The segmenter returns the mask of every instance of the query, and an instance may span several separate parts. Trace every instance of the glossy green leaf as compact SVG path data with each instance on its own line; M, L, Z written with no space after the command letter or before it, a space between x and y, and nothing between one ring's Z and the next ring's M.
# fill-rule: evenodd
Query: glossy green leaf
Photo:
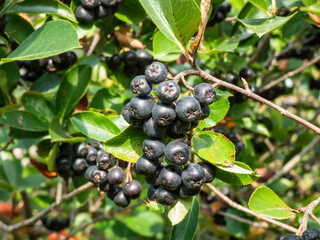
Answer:
M56 171L57 169L56 164L56 160L59 154L59 143L56 142L51 149L48 156L47 161L48 170L51 171Z
M146 237L152 237L156 235L157 234L162 233L163 229L163 220L161 216L155 213L147 211L138 211L140 212L135 212L128 215L124 218L119 219L124 223L125 223L128 228L134 232L135 232L140 235Z
M0 158L2 162L2 166L7 178L8 179L10 184L14 186L18 186L19 180L21 177L22 171L22 167L20 161L14 158L12 154L12 153L5 151L1 151L0 154Z
M216 177L222 181L230 184L236 186L242 186L247 185L255 181L259 178L251 169L250 167L245 164L244 163L235 161L234 163L230 165L225 167L221 166L217 166L217 168Z
M19 44L23 42L34 30L33 26L26 20L22 17L20 15L14 14L7 14L7 20L8 22L6 26L6 32Z
M170 240L193 240L195 235L198 223L199 210L200 210L198 198L194 197L192 203L192 204L187 214L183 220L178 224L173 226L171 231Z
M38 13L53 14L66 19L73 22L77 22L77 21L71 9L66 5L61 2L53 0L29 0L27 1L23 1L16 4L8 11L11 12L15 12L20 13L18 12L33 13Z
M284 17L276 16L271 18L255 19L242 19L236 18L235 20L239 21L241 23L255 33L260 37L267 33L271 32L276 29L283 26L286 23L297 13L292 14L292 15Z
M154 58L158 60L166 60L168 56L168 54L173 53L179 53L179 57L181 55L181 51L179 47L172 41L165 37L165 36L162 32L158 31L155 35L153 39L153 44Z
M138 24L144 20L145 18L145 14L144 10L139 2L140 1L132 0L126 0L121 4L118 12L116 13L115 14L116 17L122 21L131 24Z
M32 188L38 187L41 183L45 182L46 178L43 175L39 174L33 174L19 180L19 184L18 185L17 190L22 191Z
M209 46L211 50L203 52L204 53L209 53L216 52L214 53L227 52L234 52L234 51L238 46L240 41L240 37L239 35L235 35L231 37L217 38L210 42Z
M2 61L6 62L18 60L21 61L27 60L31 60L48 57L62 53L75 48L80 48L76 31L71 23L63 20L54 21L48 22L43 25L38 29L31 34L6 58L2 59Z
M108 140L104 143L105 149L106 151L110 153L117 158L122 159L122 160L135 163L142 154L142 144L144 140L149 137L143 132L144 131L140 128L134 127L135 126L131 125L129 127L116 136Z
M263 186L256 189L251 196L249 202L249 208L253 211L259 215L275 219L285 219L290 218L295 216L292 209L287 206L271 189L265 186Z
M264 124L260 123L253 119L248 117L244 117L240 119L235 121L236 124L241 127L257 133L262 134L268 137L270 136L270 133L266 126Z
M302 11L310 12L317 15L320 15L320 2L319 2L317 3L316 3L307 7L303 7L299 9Z
M120 133L119 129L109 118L102 114L94 112L81 112L73 115L71 119L72 124L80 131L85 135L91 138L96 140L103 141L103 142L111 138Z
M74 67L67 72L66 72L62 80L57 93L56 98L56 102L57 114L62 118L68 116L77 105L79 100L83 97L87 90L88 86L90 82L91 72L91 68L87 65L81 65Z
M112 109L117 111L120 114L124 105L123 102L123 100L120 95L116 93L112 93L112 92L105 88L101 88L100 90L96 92L91 101L89 107L92 108L104 110L108 109Z
M175 225L179 223L184 219L188 212L192 204L194 196L189 198L179 198L176 204L172 207L168 213L168 217L171 222L172 225Z
M193 137L193 144L194 152L201 158L213 164L227 166L235 161L235 150L234 146L231 141L221 134L209 131L203 131Z
M61 83L62 76L59 74L46 73L44 74L34 82L30 89L30 90L38 92L44 94L49 94L56 93L59 87L60 81Z
M22 103L26 111L30 112L39 118L44 119L49 122L50 122L54 115L54 107L52 103L45 99L43 95L39 93L32 91L27 91L22 97Z
M34 115L32 113L25 111L13 110L15 111L9 111L3 114L0 120L1 123L20 129L30 131L47 131L48 129L48 124L43 121L42 121Z
M48 133L48 129L45 130L47 131L31 131L23 130L12 127L11 128L9 134L9 136L14 138L21 139L31 139L40 138L46 136Z
M270 5L271 7L271 0L249 0L249 2L263 11L267 13L268 13L268 9Z
M230 106L228 98L233 95L231 93L222 91L223 90L216 89L217 95L215 101L210 105L209 106L210 110L210 114L209 117L204 120L199 124L198 129L201 130L204 128L212 127L216 125L225 117L228 112Z
M142 5L150 17L157 26L162 33L170 40L174 42L182 49L186 51L186 47L190 39L194 34L197 30L201 22L201 13L199 7L194 0L183 0L179 1L173 0L164 0L160 1L154 0L140 0L141 5Z
M0 18L11 8L13 8L11 7L15 5L13 4L15 4L20 0L7 0L5 4L2 8L0 8L1 9L0 12Z

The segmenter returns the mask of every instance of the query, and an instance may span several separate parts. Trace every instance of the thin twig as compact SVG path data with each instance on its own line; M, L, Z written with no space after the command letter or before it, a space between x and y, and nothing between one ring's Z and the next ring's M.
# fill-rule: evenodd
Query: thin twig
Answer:
M279 78L266 85L260 89L260 92L263 92L277 85L286 79L291 77L303 71L307 68L316 63L319 61L320 61L320 55L311 60L306 62L300 67L296 69L285 74Z
M62 204L75 196L88 189L94 186L95 185L89 182L81 186L68 194L64 195L59 202L55 202L53 203L48 207L44 209L34 216L18 223L11 225L5 224L4 222L0 221L0 230L2 230L6 232L12 232L22 228L30 225L34 223Z
M28 91L29 90L29 86L25 83L23 79L19 78L19 80L18 80L20 84L21 84L23 88L26 88L24 89Z
M303 208L298 209L298 211L302 213L304 212L304 215L302 221L298 230L297 235L301 236L303 232L307 229L307 225L310 213L312 213L317 206L319 205L320 201L320 197L313 201L305 207Z
M250 220L243 218L242 218L238 216L227 212L219 211L218 210L217 214L233 219L239 222L247 224L254 227L261 228L269 229L271 228L268 224L264 222L262 223L254 222Z
M91 45L90 46L86 55L88 56L92 55L92 54L94 51L100 39L100 29L98 29L94 35L92 39Z
M29 198L26 192L27 191L21 191L21 193L20 194L23 201L23 205L25 212L25 217L28 218L32 217L32 210L30 204ZM30 240L34 240L37 239L35 235L31 232L28 231L28 236Z
M0 152L3 151L7 150L7 148L8 148L10 144L14 143L14 138L12 137L10 137L4 146L0 148Z
M320 140L320 136L316 136L307 146L303 148L303 150L296 155L284 165L280 171L279 171L273 176L269 179L268 183L270 183L277 179L278 179L287 173L297 165L302 159Z
M183 76L183 77L191 75L195 75L199 76L205 80L216 83L220 85L233 90L239 92L268 106L278 111L283 115L288 117L294 120L299 123L304 125L318 134L320 134L320 128L300 117L292 113L264 98L252 92L239 87L221 80L212 76L199 68L199 67L196 66L197 70L187 70L180 73L175 76L174 79L175 81Z
M0 213L0 229L2 229L2 227L5 227L10 224L10 221ZM14 230L16 231L13 231L11 232L14 238L14 240L21 240L23 239L20 235L18 231Z
M212 185L210 184L206 184L210 189L212 191L217 195L231 207L236 209L238 210L254 216L263 221L268 222L275 225L294 233L297 232L298 229L284 223L266 217L260 216L251 210L247 208L246 208L239 204L235 202L229 198Z

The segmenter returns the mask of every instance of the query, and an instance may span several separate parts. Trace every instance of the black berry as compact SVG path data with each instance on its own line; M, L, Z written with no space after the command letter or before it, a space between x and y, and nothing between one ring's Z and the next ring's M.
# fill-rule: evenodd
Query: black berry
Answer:
M120 67L120 66L122 62L122 58L119 56L121 55L115 54L113 55L109 58L107 60L107 65L111 70L115 70Z
M78 143L75 145L74 146L74 154L78 157L85 158L88 152L88 149L86 145L84 144L86 143L81 142L83 143Z
M124 185L123 190L124 194L131 198L132 199L136 199L140 196L142 189L142 187L139 181L135 180L130 180L132 181L129 181Z
M189 122L196 120L197 120L200 115L201 107L198 101L194 98L190 96L184 96L177 102L176 107L176 111L177 115L181 120Z
M188 188L191 189L197 189L203 185L204 184L205 172L203 168L198 164L192 163L190 163L190 164L186 166L182 172L181 176L183 184Z
M161 157L164 154L165 144L163 140L155 138L149 138L145 140L144 141L142 145L142 150L145 155L148 159L157 159Z
M254 77L254 75L255 75L253 70L250 68L247 67L242 69L241 70L239 74L239 77L242 78L243 78L247 81L251 81Z
M200 187L198 188L192 189L186 188L182 183L179 189L179 197L186 198L193 196L195 196L199 193L201 188Z
M310 229L305 230L302 235L302 240L320 240L320 232L319 230L314 228L310 228Z
M130 113L134 118L139 119L145 119L151 116L153 105L154 107L155 102L152 97L152 96L147 95L149 96L141 97L143 96L136 96L131 99L130 104L130 110L129 108Z
M153 58L152 57L147 51L143 49L140 49L136 51L136 56L137 54L138 60L137 65L142 68L151 63Z
M163 168L159 176L159 180L160 186L166 189L173 191L179 188L181 184L181 171L178 167L173 165L170 165Z
M188 145L183 142L178 140L174 140L168 144L167 145L164 153L167 160L172 163L178 165L182 165L188 162L189 158L190 160L191 153L189 148Z
M135 52L131 51L126 51L128 52L124 52L122 56L123 62L124 62L126 66L135 66L136 62L137 64L138 58Z
M155 123L161 126L165 127L170 125L176 117L176 115L175 106L171 103L172 104L167 104L160 101L153 106L152 113L152 118Z
M98 6L100 1L98 0L80 0L82 6L87 9L93 9L97 7Z
M75 159L74 159L72 167L75 172L78 173L83 173L89 166L85 159L83 158L77 158Z
M291 234L286 236L282 238L280 239L282 240L300 240L302 239L298 236L294 234Z
M96 149L92 147L88 147L88 152L86 156L86 160L90 163L95 163L97 158L97 151Z
M115 204L119 206L124 208L128 206L130 203L131 199L127 196L125 195L123 191L119 191L114 197L113 200Z
M209 105L214 102L216 96L216 92L213 86L207 83L202 83L197 85L196 85L193 92L194 98L198 100L198 102L202 105Z
M121 168L114 168L110 170L108 174L108 179L109 183L116 185L117 185L121 184L124 180L125 178L125 174Z
M165 205L169 205L170 206L175 204L178 198L178 195L174 192L168 190L160 187L156 192L156 201L161 204Z
M171 80L167 81L166 81L159 84L157 88L156 94L159 99L160 100L165 103L171 103L177 100L180 94L180 89L179 85L175 82Z
M167 77L167 70L164 64L163 64L159 62L153 62L146 68L145 73L146 79L150 82L154 84L158 84L164 81Z
M199 162L201 163L197 163L202 167L203 167L203 168L205 172L204 182L207 183L209 183L213 181L216 175L216 172L217 168L213 165L207 162Z
M96 160L98 169L102 170L106 170L105 171L109 169L112 165L112 163L111 154L104 151L103 151L99 153Z
M83 24L88 24L94 20L95 18L95 14L93 10L89 10L85 8L81 5L76 9L76 11L75 15L78 21Z
M140 96L146 96L151 92L152 88L152 84L147 81L144 75L137 75L131 82L130 87L131 91L135 94L137 94Z
M153 118L149 118L149 119L144 121L143 125L143 129L146 134L150 137L159 138L163 137L165 133L165 127L160 126L156 124L153 120Z
M148 159L145 155L143 155L139 157L135 166L136 170L138 174L147 175L149 176L155 174L156 171L159 165L159 164L158 160L153 160L153 161Z

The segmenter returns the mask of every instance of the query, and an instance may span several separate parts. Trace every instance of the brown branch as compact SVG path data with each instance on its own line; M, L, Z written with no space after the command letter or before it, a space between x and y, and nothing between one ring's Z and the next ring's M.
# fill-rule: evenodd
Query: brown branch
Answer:
M98 29L96 33L94 35L92 39L91 45L90 46L86 55L88 56L92 55L92 54L94 51L100 39L100 30Z
M316 63L319 61L320 61L320 55L311 60L306 62L300 67L296 69L285 74L279 78L266 85L260 89L260 92L263 92L277 85L286 79L291 77L303 71L307 68Z
M260 216L251 210L247 208L246 208L239 204L235 202L229 198L212 185L210 184L206 184L210 189L212 191L217 195L231 207L236 209L238 210L254 216L263 221L268 222L282 228L294 233L295 233L299 230L297 229L284 223L266 217Z
M23 201L23 205L25 212L25 217L28 218L32 217L32 210L30 204L29 198L26 192L27 191L21 191L21 193L20 194ZM33 234L34 233L28 231L27 233L30 240L34 240L38 238Z
M194 58L195 59L199 45L200 45L204 32L206 28L208 16L209 11L211 3L211 0L202 0L200 6L202 17L202 22L199 30L197 35L195 39L192 43L190 47L191 54Z
M21 222L11 225L5 224L4 222L0 221L0 230L2 230L6 232L12 232L32 224L34 223L62 204L75 196L88 189L94 186L95 185L89 182L83 185L66 195L62 196L59 202L55 202L53 203L48 207L44 209L34 216L27 219Z
M268 183L272 182L277 179L278 179L287 173L297 165L302 159L320 140L320 136L316 136L307 146L303 148L303 150L296 155L283 166L281 170L276 173L273 177L269 179Z
M314 215L312 213L319 204L320 202L320 197L310 203L306 207L298 209L298 211L302 213L304 212L304 215L300 226L298 231L297 235L301 236L303 232L307 229L307 225L308 221L310 215Z
M0 152L3 151L7 150L7 148L8 148L10 144L14 143L14 138L10 137L7 142L4 146L0 148Z
M264 98L252 92L239 87L221 80L212 76L199 68L199 67L196 66L197 70L187 70L180 73L175 76L174 79L176 81L182 77L183 75L183 77L191 75L195 75L199 76L205 80L216 83L220 85L233 90L239 92L268 106L278 111L283 115L288 117L294 120L299 123L304 125L315 132L315 133L320 134L320 128L300 117L292 113Z

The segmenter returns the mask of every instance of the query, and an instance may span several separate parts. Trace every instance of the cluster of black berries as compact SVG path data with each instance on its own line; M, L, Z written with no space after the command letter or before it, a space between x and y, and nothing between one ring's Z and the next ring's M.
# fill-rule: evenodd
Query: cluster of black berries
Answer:
M60 215L56 216L45 216L41 218L41 223L42 221L43 226L49 230L53 231L57 231L58 232L68 227L69 225L70 219L62 216Z
M121 65L123 61L124 64L124 72L128 77L132 77L137 75L140 74L144 74L147 65L148 65L152 62L153 58L147 51L143 49L140 49L134 52L132 50L124 52L121 56L117 54L115 54L109 58L107 60L107 64L108 68L112 70L117 70Z
M214 131L222 134L230 140L233 144L235 146L236 156L238 156L240 152L241 152L245 149L245 145L243 141L242 140L241 136L232 132L227 132L224 128L219 126Z
M280 238L280 240L312 240L320 240L320 231L317 229L312 228L305 230L302 235L302 238L294 234L291 234Z
M216 8L213 8L209 19L207 23L207 26L213 26L217 23L219 23L223 21L226 17L227 15L231 10L231 4L228 2L226 1L224 2Z
M46 72L50 72L64 70L68 69L70 66L74 65L77 61L77 56L73 51L69 51L47 58L40 59L29 61L25 61L17 62L17 63L22 70L22 77L24 80L33 82Z
M167 69L161 62L153 62L145 69L145 75L136 76L131 83L131 91L137 95L123 108L122 115L127 122L136 126L143 127L144 132L150 137L143 142L142 148L143 154L138 160L135 166L137 173L145 175L146 182L151 185L148 191L148 196L149 200L155 200L161 204L166 205L173 205L177 201L178 197L187 197L197 195L201 187L204 183L211 182L215 177L216 167L208 163L193 163L187 164L191 156L190 150L187 144L179 140L170 141L166 146L161 138L166 135L171 138L176 139L184 138L189 131L198 125L198 120L202 120L209 116L210 112L209 104L213 103L216 96L216 92L212 85L205 83L200 84L195 87L193 93L193 97L189 96L185 96L178 100L180 93L180 87L175 81L164 81L167 77ZM159 100L157 104L150 93L154 84L158 84L156 94ZM160 163L164 155L167 162ZM184 166L183 170L179 169Z
M320 79L316 79L312 77L309 79L309 88L312 89L318 89L319 91L320 87Z
M120 4L125 0L80 0L81 4L77 7L75 15L78 21L82 24L88 24L95 20L100 19L102 19L112 15L118 11Z

